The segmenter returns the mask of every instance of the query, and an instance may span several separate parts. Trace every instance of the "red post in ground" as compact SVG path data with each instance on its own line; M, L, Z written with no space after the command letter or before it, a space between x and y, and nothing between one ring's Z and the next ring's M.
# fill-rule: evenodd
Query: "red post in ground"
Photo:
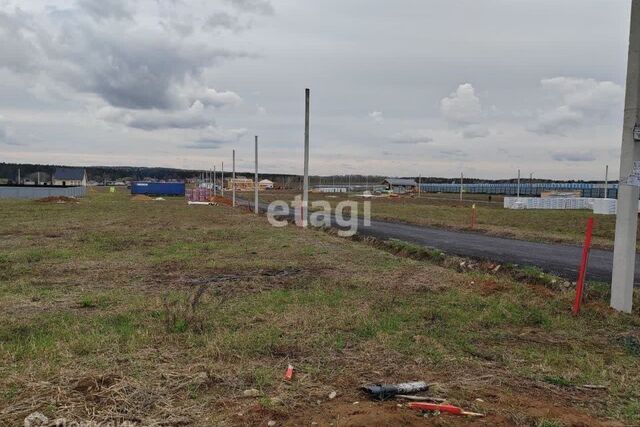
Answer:
M583 299L584 285L586 274L591 243L594 222L594 218L590 217L588 220L582 257L576 291L576 295L572 311L574 315L579 314L582 300Z
M471 218L471 229L473 229L475 228L477 216L476 215L477 213L475 204L472 205Z

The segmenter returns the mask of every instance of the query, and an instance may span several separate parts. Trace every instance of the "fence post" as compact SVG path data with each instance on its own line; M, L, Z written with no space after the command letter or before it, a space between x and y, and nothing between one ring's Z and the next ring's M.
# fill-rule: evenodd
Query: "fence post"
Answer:
M585 239L579 274L576 290L576 295L572 311L574 316L575 315L579 314L584 291L584 286L591 243L594 223L594 218L590 217L587 223L587 227L585 235Z
M474 229L476 224L477 216L476 206L475 202L472 206L471 219L471 229Z

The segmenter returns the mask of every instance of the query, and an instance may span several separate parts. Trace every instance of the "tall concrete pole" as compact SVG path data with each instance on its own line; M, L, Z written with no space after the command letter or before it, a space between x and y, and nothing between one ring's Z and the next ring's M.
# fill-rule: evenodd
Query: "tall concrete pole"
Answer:
M212 178L212 185L214 193L214 196L217 196L216 179L216 167L214 166Z
M463 189L464 177L463 173L461 173L460 186L460 201L463 201Z
M518 170L517 187L517 196L519 199L520 195L520 190L521 176L521 172L519 168Z
M221 169L221 194L223 198L224 196L224 162L222 162Z
M20 185L21 179L21 171L19 167L18 169L18 185Z
M235 160L235 149L233 149L232 154L232 206L235 207L236 205L236 187Z
M418 180L418 195L420 198L421 194L421 175L420 173Z
M605 199L608 198L608 181L609 167L610 166L606 165L605 172L605 180L604 197Z
M255 214L259 214L258 201L258 189L259 185L258 174L258 137L256 134L255 139L255 166L254 189L254 210Z
M634 162L640 161L640 143L634 134L634 130L640 125L640 0L632 0L631 15L630 38L627 74L626 95L620 165L620 179L618 189L617 213L611 295L611 307L617 310L630 313L632 309L633 286L634 282L637 228L638 216L638 201L640 194L640 188L626 183L634 168Z
M309 132L310 110L310 89L306 88L305 91L305 116L304 151L304 171L303 188L302 211L302 219L303 227L306 227L308 223L309 189Z

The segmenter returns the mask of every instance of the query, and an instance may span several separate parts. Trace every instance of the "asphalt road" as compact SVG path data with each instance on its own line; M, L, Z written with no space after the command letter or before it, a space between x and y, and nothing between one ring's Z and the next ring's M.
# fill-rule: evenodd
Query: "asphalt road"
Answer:
M579 267L582 255L582 247L569 245L553 244L533 242L489 236L480 233L454 231L403 224L378 221L373 220L370 227L362 227L358 232L363 235L368 235L383 239L393 238L439 249L450 254L502 263L510 263L525 266L536 266L545 271L573 281L577 280ZM587 280L610 281L612 272L613 255L611 251L591 249L588 267ZM640 285L640 272L636 269L635 283ZM636 255L636 265L638 265L638 255Z
M372 220L370 226L365 227L360 219L358 234L384 239L397 239L441 250L445 253L504 264L509 263L524 266L535 266L546 272L551 273L572 281L577 280L579 267L582 255L582 247L578 246L525 241L491 236L472 232L454 231L400 223ZM613 251L591 249L586 280L611 281L613 258ZM640 286L640 271L636 268L635 284ZM260 203L260 209L266 211L267 205ZM636 266L640 257L636 254ZM331 223L335 226L334 218Z

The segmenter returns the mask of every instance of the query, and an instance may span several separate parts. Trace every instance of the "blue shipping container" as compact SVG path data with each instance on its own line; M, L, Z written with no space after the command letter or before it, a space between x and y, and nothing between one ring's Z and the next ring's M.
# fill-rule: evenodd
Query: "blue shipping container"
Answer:
M181 182L159 183L147 182L134 182L131 186L131 194L140 194L152 196L185 196L185 184Z

